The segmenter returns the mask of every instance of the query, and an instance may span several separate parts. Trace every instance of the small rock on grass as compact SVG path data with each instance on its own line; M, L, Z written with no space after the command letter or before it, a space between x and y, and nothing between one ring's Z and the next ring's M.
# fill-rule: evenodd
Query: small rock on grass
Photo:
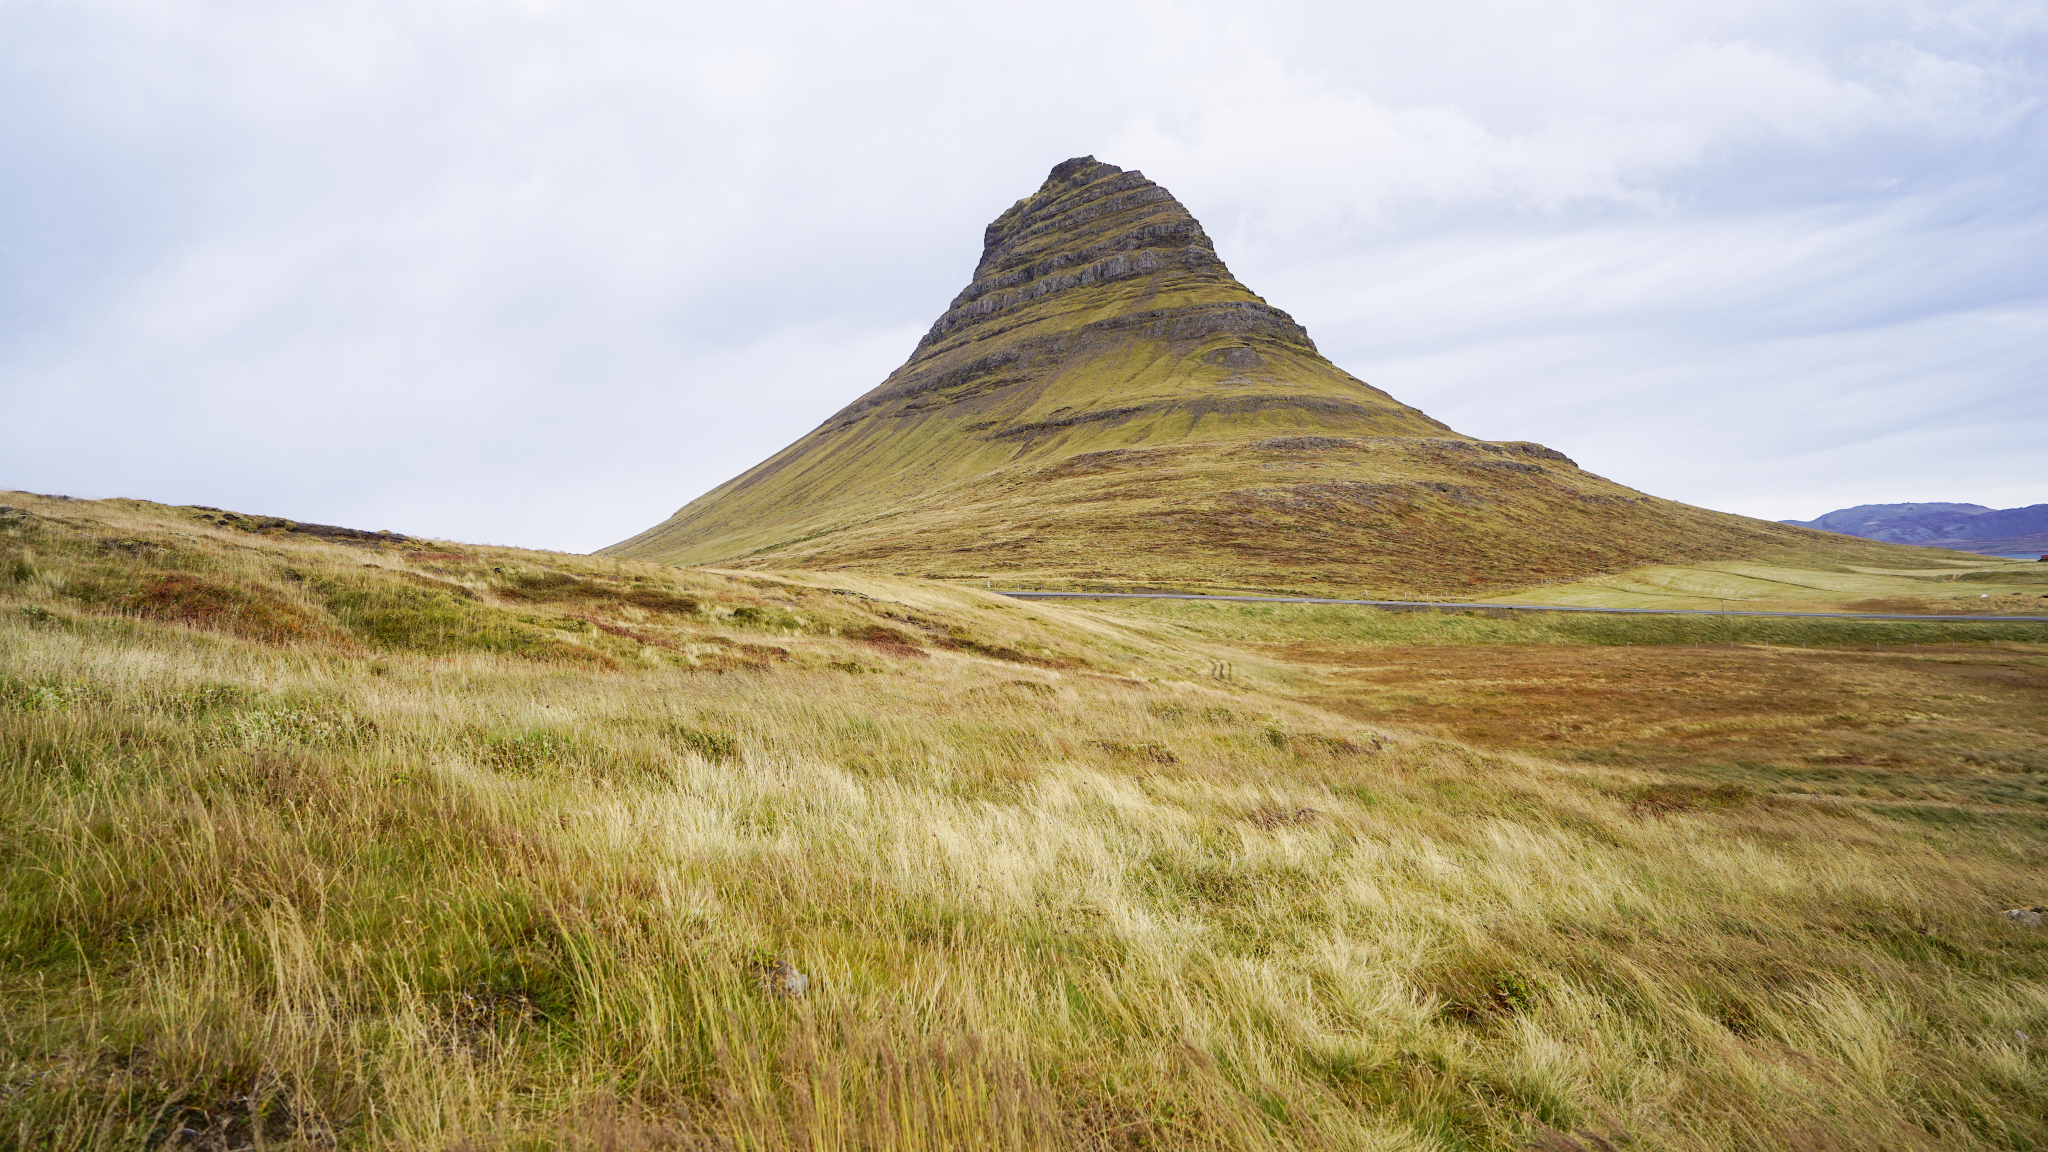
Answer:
M2000 914L2009 920L2025 926L2039 927L2048 921L2048 906L2034 906L2027 908L2015 908L2005 910Z
M788 998L801 998L807 991L810 978L786 960L778 959L770 966L764 981L771 995Z

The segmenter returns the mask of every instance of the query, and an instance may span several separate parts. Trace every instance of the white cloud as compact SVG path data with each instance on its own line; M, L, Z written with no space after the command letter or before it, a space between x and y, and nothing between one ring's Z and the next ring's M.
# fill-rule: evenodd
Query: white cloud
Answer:
M2048 24L2029 2L1397 5L1047 4L1024 10L821 2L777 7L654 3L26 3L0 3L0 405L0 485L188 500L323 520L584 549L627 535L783 444L883 377L968 275L984 224L1064 157L1087 151L1161 179L1201 217L1242 279L1304 320L1338 362L1469 432L1551 440L1639 487L1715 506L1798 516L1877 498L2048 500L2021 431L2040 429L2044 156L2040 92Z

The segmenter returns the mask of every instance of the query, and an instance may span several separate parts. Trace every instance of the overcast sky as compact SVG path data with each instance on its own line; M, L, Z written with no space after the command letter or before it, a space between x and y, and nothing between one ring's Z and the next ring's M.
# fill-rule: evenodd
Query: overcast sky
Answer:
M1620 483L1699 505L1777 519L1867 502L1968 501L1999 507L2048 501L2048 13L2042 0L1387 3L714 4L443 0L197 3L0 0L0 486L83 496L132 496L464 540L587 551L637 532L794 439L887 375L970 275L985 224L1074 154L1143 170L1187 204L1244 283L1301 321L1336 363L1471 436L1545 442Z

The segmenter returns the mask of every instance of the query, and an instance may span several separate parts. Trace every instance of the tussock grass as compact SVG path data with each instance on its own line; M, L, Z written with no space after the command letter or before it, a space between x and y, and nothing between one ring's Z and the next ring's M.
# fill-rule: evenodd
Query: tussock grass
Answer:
M2038 1147L2048 1135L2048 936L1998 918L1999 908L2042 902L2048 855L2035 833L1968 834L1743 788L1495 752L1358 721L1246 685L1175 679L1199 654L1105 617L901 581L821 593L806 576L768 585L517 554L517 563L617 590L641 574L691 609L581 595L544 604L497 593L510 551L435 575L391 549L225 536L197 551L217 582L248 581L303 610L317 641L253 640L222 620L176 623L64 594L98 529L55 519L166 516L95 506L57 510L7 545L34 570L0 597L0 1141L23 1147L1514 1148L1576 1132L1641 1148ZM425 643L356 626L319 588L344 577L416 588L411 574L466 583L484 620ZM810 976L802 998L763 991L778 960ZM563 626L580 616L645 633L670 648ZM539 639L506 649L460 638L517 624ZM789 614L776 632L733 620L749 604ZM871 625L895 629L907 655L850 635ZM713 658L740 643L783 650L751 662Z

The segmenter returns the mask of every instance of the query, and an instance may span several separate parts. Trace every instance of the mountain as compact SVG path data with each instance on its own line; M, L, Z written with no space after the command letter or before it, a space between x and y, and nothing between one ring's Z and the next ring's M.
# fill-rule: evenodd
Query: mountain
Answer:
M2008 552L2039 548L2048 553L2048 504L1996 510L1976 504L1930 502L1867 505L1835 510L1810 521L1787 520L1780 523L1829 531L1867 539L1969 551Z
M1232 277L1199 223L1171 193L1139 174L1083 156L1057 165L1040 188L989 224L975 274L896 372L793 444L605 554L678 563L784 568L857 568L928 576L1114 587L1155 585L1421 593L1533 584L1656 563L1747 557L1841 539L1657 499L1583 471L1560 452L1529 442L1486 442L1462 434L1331 364L1300 325Z

